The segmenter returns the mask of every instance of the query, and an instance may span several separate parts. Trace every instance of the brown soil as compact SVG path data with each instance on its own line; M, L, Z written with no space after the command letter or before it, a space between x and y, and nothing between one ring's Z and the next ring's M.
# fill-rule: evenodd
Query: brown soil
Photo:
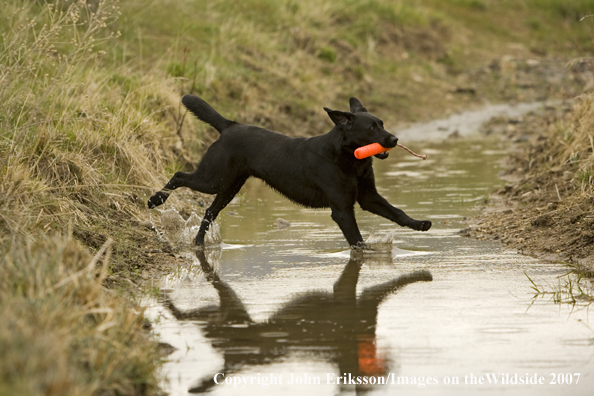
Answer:
M146 281L159 278L181 264L186 263L186 259L180 256L177 248L173 247L170 243L159 238L150 218L151 212L146 206L146 198L138 199L138 204L144 208L142 220L117 210L110 211L100 220L95 221L91 226L76 227L73 231L74 238L94 252L98 251L109 237L113 239L112 252L110 263L110 275L106 278L105 286L109 288L117 288L126 293L134 293L147 286ZM187 190L177 192L177 197L170 199L182 217L186 220L194 210L200 214L214 197Z
M557 106L547 108L541 113L528 114L520 119L495 119L485 126L485 133L499 133L512 142L512 153L506 161L506 169L503 178L509 182L506 186L493 194L481 215L468 221L470 226L463 234L479 239L498 240L522 253L552 261L562 261L581 265L591 271L594 266L594 197L585 190L575 178L577 164L568 162L560 166L550 166L551 155L558 149L552 126L569 116L572 104L564 103Z

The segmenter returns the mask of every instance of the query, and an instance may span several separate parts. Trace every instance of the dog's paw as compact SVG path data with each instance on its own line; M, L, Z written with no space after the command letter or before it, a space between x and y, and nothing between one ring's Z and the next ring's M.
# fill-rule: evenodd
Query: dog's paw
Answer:
M355 245L351 245L351 249L352 249L356 251L374 251L374 249L370 247L370 246L363 242L359 242Z
M415 221L411 226L412 229L418 231L427 231L431 228L432 224L431 221Z
M156 202L155 196L154 196L150 198L149 199L147 204L149 209L153 209L157 207L159 205Z
M168 195L163 193L164 192L157 192L157 193L150 198L149 197L148 204L148 208L151 209L155 208L159 206L165 202L168 197Z

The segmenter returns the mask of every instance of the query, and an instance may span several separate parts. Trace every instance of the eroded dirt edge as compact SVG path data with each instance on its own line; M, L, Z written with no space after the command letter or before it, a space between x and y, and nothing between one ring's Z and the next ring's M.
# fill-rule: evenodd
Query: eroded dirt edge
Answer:
M495 118L485 125L482 132L486 134L500 134L511 143L510 155L505 161L505 170L501 177L507 182L505 186L492 194L480 215L468 220L469 228L461 232L465 235L478 239L496 240L524 254L550 261L571 263L591 274L594 269L594 197L576 180L577 164L570 162L552 166L550 157L557 149L558 140L553 136L556 125L569 117L573 103L569 101L544 108L542 111L529 113L519 118Z

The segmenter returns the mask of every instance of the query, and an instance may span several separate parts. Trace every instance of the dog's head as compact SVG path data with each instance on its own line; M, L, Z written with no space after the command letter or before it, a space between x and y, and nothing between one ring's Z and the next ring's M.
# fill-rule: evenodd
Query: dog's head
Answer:
M373 143L378 143L384 147L389 148L395 147L398 141L398 138L384 129L383 121L370 113L361 103L357 98L350 97L350 112L343 112L324 108L338 129L342 132L343 138L343 146L354 149ZM376 157L383 158L387 157L387 153L377 154Z

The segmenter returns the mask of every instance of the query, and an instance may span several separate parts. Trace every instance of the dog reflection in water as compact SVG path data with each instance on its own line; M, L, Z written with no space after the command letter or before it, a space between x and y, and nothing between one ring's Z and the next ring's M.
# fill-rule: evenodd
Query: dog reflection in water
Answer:
M424 270L412 272L366 289L357 298L356 287L364 260L362 252L354 252L334 286L333 293L313 292L303 294L287 303L264 323L256 323L251 319L242 302L232 288L222 280L207 260L204 251L200 248L196 253L205 276L218 293L220 301L219 307L208 307L182 312L166 295L164 304L178 320L194 320L205 321L205 336L212 341L213 347L224 356L224 367L215 372L227 375L237 372L246 366L268 364L287 355L290 348L307 347L309 351L319 349L324 358L338 366L338 372L364 376L382 375L387 371L384 362L377 357L375 346L375 331L379 304L388 296L408 284L421 281L432 281L431 272ZM207 391L215 385L214 372L190 389L190 393L201 393ZM239 324L244 326L231 326Z

